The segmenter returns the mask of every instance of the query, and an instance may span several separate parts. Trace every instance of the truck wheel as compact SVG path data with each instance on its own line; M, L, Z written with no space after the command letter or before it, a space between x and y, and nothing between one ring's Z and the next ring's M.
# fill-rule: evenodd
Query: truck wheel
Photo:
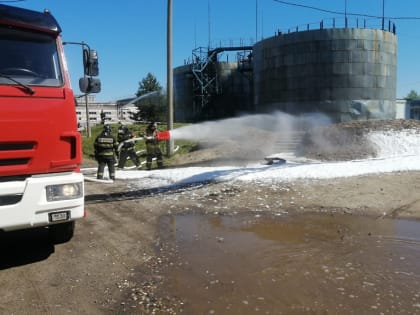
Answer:
M52 242L56 244L68 242L73 236L74 234L75 224L74 220L70 222L62 223L49 226L49 236Z

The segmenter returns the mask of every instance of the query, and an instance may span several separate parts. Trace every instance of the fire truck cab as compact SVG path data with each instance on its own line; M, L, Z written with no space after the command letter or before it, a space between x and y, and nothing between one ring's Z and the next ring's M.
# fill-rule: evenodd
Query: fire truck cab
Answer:
M78 131L74 95L72 91L60 34L62 30L55 19L48 11L40 12L0 4L0 126L1 130L0 135L0 231L9 231L37 227L47 227L55 242L64 242L72 238L76 220L85 216L84 201L84 179L80 171L82 161L81 136ZM84 77L80 82L86 92L98 92L98 80Z

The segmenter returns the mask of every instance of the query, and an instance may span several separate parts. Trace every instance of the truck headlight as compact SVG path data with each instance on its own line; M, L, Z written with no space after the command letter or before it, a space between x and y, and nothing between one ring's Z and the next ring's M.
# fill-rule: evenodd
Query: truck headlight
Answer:
M73 199L83 197L83 184L84 183L81 182L77 183L71 183L65 184L51 185L46 187L46 195L47 201L53 201Z

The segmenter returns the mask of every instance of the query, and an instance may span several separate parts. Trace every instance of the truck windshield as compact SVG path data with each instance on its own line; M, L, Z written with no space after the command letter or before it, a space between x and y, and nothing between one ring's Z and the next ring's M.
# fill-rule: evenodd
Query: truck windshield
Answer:
M63 82L57 48L56 39L52 36L45 34L12 28L4 27L0 27L0 74L17 80L23 84L41 86L61 86ZM14 82L0 76L0 84L15 84Z

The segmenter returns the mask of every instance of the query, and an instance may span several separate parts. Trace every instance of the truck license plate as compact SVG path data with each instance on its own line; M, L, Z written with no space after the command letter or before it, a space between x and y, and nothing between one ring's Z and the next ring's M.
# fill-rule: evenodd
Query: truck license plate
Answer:
M70 218L70 214L69 211L62 211L64 212L60 212L50 213L49 216L50 222L54 222L68 220Z

